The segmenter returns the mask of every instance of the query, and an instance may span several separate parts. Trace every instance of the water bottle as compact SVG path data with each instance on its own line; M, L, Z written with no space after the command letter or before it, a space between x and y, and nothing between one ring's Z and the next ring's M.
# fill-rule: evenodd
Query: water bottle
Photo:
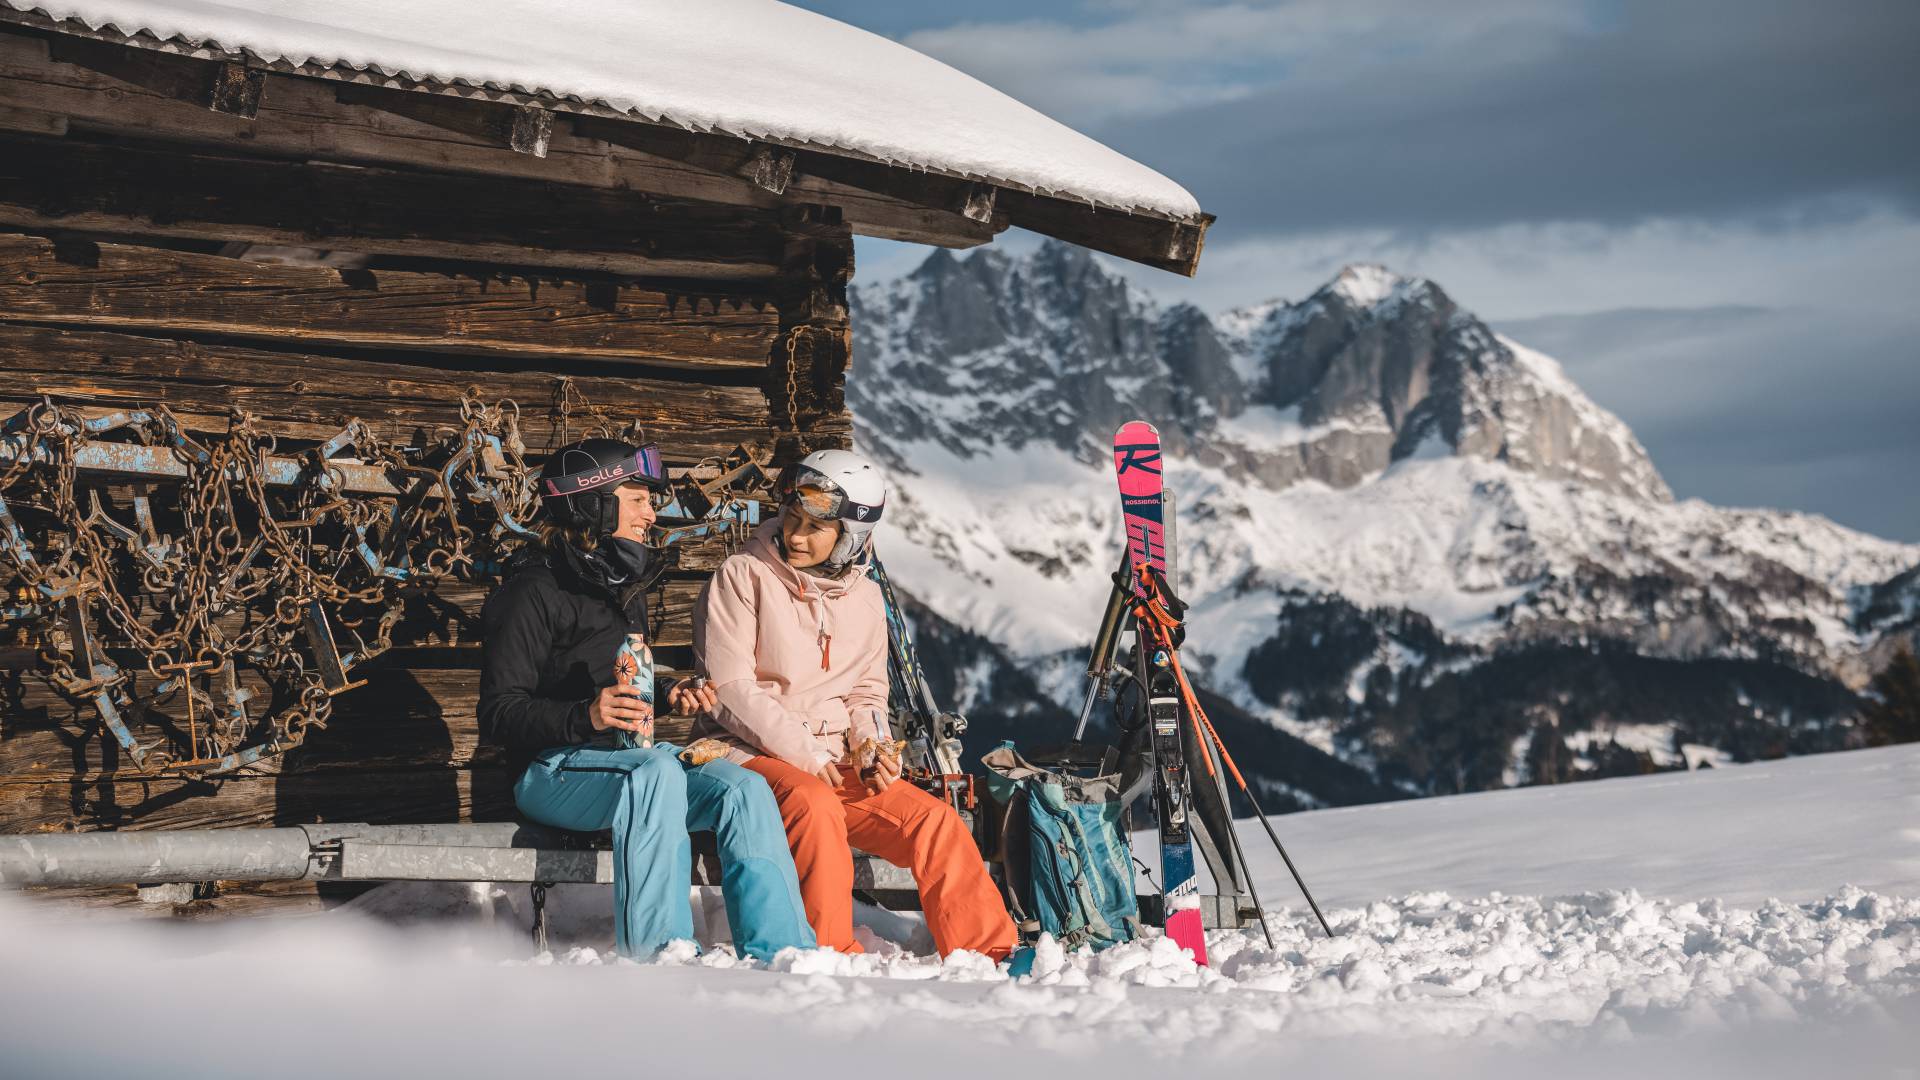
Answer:
M654 663L651 651L644 634L633 632L627 634L617 650L614 662L614 673L616 684L637 689L643 702L654 706ZM615 730L615 743L622 748L648 748L654 745L653 719L648 719L639 731Z

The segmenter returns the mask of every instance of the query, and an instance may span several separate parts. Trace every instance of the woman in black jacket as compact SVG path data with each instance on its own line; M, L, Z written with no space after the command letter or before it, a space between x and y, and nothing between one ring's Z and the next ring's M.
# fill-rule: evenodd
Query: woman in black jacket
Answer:
M588 439L563 448L548 459L541 478L543 544L519 558L483 608L484 658L478 714L482 741L501 748L523 771L515 787L516 804L529 818L560 829L613 832L616 947L622 955L648 957L673 940L692 938L690 831L714 831L721 860L723 894L736 945L746 955L768 959L784 947L814 948L777 804L764 779L722 758L694 766L670 743L624 749L614 738L619 731L651 736L653 711L638 689L617 684L614 659L630 634L646 635L645 591L653 576L654 552L643 543L668 486L656 446L635 447L611 439ZM715 704L710 688L674 686L665 698L676 712L706 712Z

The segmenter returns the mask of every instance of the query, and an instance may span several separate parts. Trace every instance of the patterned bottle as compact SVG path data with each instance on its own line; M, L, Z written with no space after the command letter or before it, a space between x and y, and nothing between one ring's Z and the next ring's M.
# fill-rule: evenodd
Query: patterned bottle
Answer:
M654 663L651 651L644 634L635 632L627 634L617 651L614 661L614 675L617 684L637 689L643 702L650 706L654 705ZM649 719L637 733L619 729L615 733L616 744L622 748L647 748L654 744L653 720Z

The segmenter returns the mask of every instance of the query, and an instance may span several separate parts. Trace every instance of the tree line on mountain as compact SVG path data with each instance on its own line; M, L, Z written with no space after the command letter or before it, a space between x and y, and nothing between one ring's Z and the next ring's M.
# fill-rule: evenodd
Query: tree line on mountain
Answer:
M1270 812L1686 769L1681 747L1712 747L1737 762L1920 740L1920 662L1909 649L1900 651L1862 694L1774 657L1677 659L1644 656L1620 642L1515 644L1486 651L1452 641L1423 615L1402 609L1364 609L1339 596L1291 594L1273 635L1249 652L1243 675L1256 698L1304 720L1333 722L1333 754L1202 688L1202 701L1250 779L1269 792ZM1048 693L1034 673L991 641L905 598L928 682L941 703L962 705L970 715L969 760L1009 738L1027 748L1065 741L1075 718ZM1659 755L1617 742L1608 734L1621 725L1672 725L1672 753ZM1095 710L1090 739L1112 739L1110 706Z
M1434 795L1684 769L1683 747L1694 744L1719 750L1736 762L1845 749L1878 737L1869 731L1900 732L1920 696L1907 665L1888 670L1889 686L1864 699L1834 678L1804 670L1781 655L1679 659L1647 656L1615 640L1512 642L1486 650L1451 642L1424 617L1401 609L1363 609L1342 597L1291 595L1272 636L1249 652L1243 674L1256 697L1305 721L1330 722L1341 758L1370 762L1376 779L1411 794ZM1671 753L1618 744L1609 733L1626 724L1671 727Z
M1872 681L1860 715L1860 727L1868 746L1881 746L1920 741L1920 661L1910 647L1902 647L1888 665Z

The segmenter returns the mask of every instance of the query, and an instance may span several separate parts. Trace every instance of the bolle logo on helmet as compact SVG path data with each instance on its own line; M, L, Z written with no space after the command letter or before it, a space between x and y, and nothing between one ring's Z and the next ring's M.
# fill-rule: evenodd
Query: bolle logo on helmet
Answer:
M629 475L631 471L627 464L602 467L594 472L565 476L547 481L548 495L559 495L583 491Z
M586 487L595 486L608 480L624 476L628 473L624 466L610 466L587 475L574 477L574 481L578 487Z
M649 481L658 486L667 483L667 476L662 464L657 446L650 444L633 452L632 457L615 464L600 466L590 471L561 476L544 481L544 494L549 497L566 496L580 493L618 481L636 477Z

